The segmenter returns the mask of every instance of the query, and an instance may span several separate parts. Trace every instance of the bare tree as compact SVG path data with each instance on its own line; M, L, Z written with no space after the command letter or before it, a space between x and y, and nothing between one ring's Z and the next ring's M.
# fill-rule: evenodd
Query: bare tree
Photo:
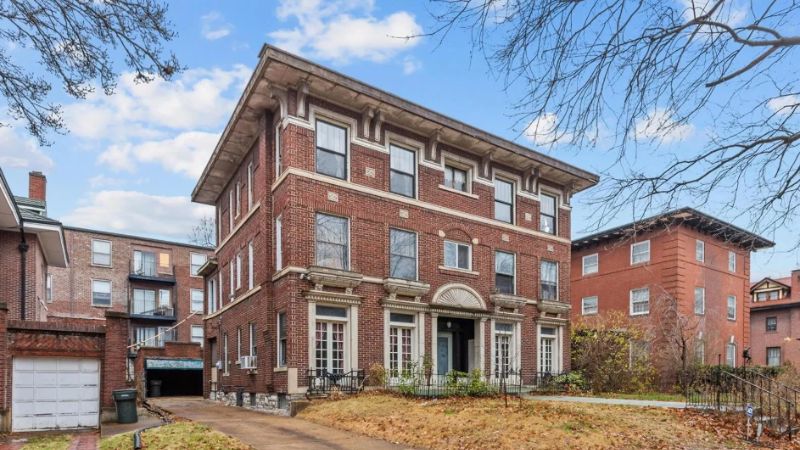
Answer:
M7 102L11 118L22 122L32 136L42 144L48 144L47 132L64 132L61 106L47 101L53 83L62 85L66 93L75 98L82 99L94 89L94 83L98 82L108 96L114 92L117 76L113 61L121 57L128 69L133 71L137 82L149 82L157 76L168 79L181 68L174 54L165 52L163 44L176 36L171 23L166 19L167 5L158 0L107 0L103 1L75 0L42 1L37 0L10 0L0 2L0 37L6 44L0 50L0 92ZM29 70L20 63L22 51L32 50L44 74Z
M662 387L683 386L683 375L687 374L691 367L704 363L698 356L698 345L704 344L699 335L701 327L699 316L686 311L682 311L676 298L660 286L651 284L650 288L654 295L651 301L648 331L653 345L657 346L659 351L653 353L654 364L661 379Z
M670 208L689 198L696 207L706 204L715 192L726 192L727 206L751 212L753 228L768 233L797 217L800 201L800 74L797 70L800 5L794 1L718 0L609 0L587 1L539 0L433 0L433 13L439 27L428 33L444 39L453 29L466 28L474 48L515 93L520 87L523 93L516 106L518 126L542 144L566 141L580 148L599 146L611 148L615 164L609 167L595 196L598 228L622 208L632 207L637 215ZM713 120L714 130L706 145L693 147L691 141L672 155L655 154L663 137L682 132L700 114ZM656 150L646 158L637 159L637 141L654 144Z
M216 244L216 227L213 217L207 216L201 218L198 224L193 227L188 237L189 242L198 245L209 247L214 247Z

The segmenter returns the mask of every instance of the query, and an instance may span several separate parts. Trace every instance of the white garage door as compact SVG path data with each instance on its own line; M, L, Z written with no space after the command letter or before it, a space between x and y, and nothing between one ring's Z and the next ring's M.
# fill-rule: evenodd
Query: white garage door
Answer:
M21 431L97 427L99 418L100 362L95 359L61 358L13 358L12 431Z

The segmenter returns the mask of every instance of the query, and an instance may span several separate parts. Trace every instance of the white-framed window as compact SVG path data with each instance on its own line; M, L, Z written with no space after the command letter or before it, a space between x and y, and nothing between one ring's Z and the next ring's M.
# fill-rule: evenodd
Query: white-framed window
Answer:
M133 254L134 258L134 273L145 276L155 276L157 272L156 267L156 254L153 252L139 250L135 250Z
M599 256L596 252L595 254L588 255L582 256L582 275L584 276L592 274L597 273L599 269Z
M223 371L223 375L229 375L229 369L230 361L229 354L228 337L228 333L223 333L223 362L222 367Z
M276 271L283 269L282 233L282 216L279 215L275 220L275 261Z
M237 347L236 360L237 362L241 360L242 352L242 329L240 325L238 328L237 326Z
M513 365L515 361L514 335L515 327L513 323L500 322L496 322L493 330L494 336L494 360L492 363L492 368L494 377L506 378L510 376L515 368Z
M92 306L109 307L112 305L112 282L109 280L99 280L91 279L92 297Z
M540 195L540 231L550 234L556 234L557 230L558 197L553 195L542 192Z
M695 287L694 292L694 311L696 315L701 315L705 314L705 289L702 287Z
M772 367L777 367L781 365L781 347L767 347L766 352L766 357L767 355L766 362L767 366Z
M252 162L249 162L247 170L247 198L248 212L252 209L253 204L254 192L253 184L254 180L254 167Z
M251 322L248 327L249 341L249 356L257 356L257 340L256 327L255 323Z
M417 237L416 233L398 229L390 228L390 277L411 280L417 280Z
M496 292L506 294L515 294L515 275L516 271L515 266L515 254L497 250L499 251L495 251L495 288Z
M322 376L325 372L333 374L341 374L345 371L347 356L346 352L347 344L346 340L347 332L348 309L343 307L325 306L317 304L316 308L314 360L317 376Z
M598 314L598 296L591 296L582 298L581 309L582 315L593 315Z
M445 164L444 177L444 186L456 190L463 192L469 192L469 171L450 164Z
M470 245L453 241L446 241L444 243L444 266L446 267L467 270L471 270L471 262L472 258Z
M254 243L252 240L248 242L248 290L253 289L254 287Z
M112 245L111 241L106 240L92 239L91 243L92 257L92 265L110 267L112 264Z
M229 234L233 233L234 221L234 212L235 204L234 195L234 191L232 188L229 192Z
M133 289L132 296L132 302L131 309L133 314L153 314L156 309L156 294L154 290L146 289Z
M416 152L405 148L394 145L390 145L390 191L394 193L413 198L416 196Z
M53 291L52 287L52 274L48 273L47 272L46 277L45 283L46 299L47 303L51 303L53 301L52 292Z
M206 263L207 259L207 255L205 254L190 252L190 272L191 276L198 276L199 269Z
M766 331L769 332L773 332L777 331L778 325L778 320L777 316L769 316L771 317L766 317L765 322Z
M158 307L162 310L167 309L172 307L171 298L171 289L159 289L159 300ZM202 306L202 299L201 301L201 308Z
M217 281L212 278L207 281L207 292L208 294L207 298L208 314L214 313L217 309L217 294L218 296L217 287Z
M134 337L137 343L144 347L163 347L165 342L171 342L175 341L175 330L168 327L136 327L134 330Z
M514 192L515 190L514 183L503 179L495 178L494 182L495 194L494 209L495 207L495 219L509 223L514 223Z
M630 315L632 316L649 314L650 310L649 309L650 305L649 300L649 288L644 288L632 289L630 292Z
M388 347L389 363L389 370L390 376L395 377L408 373L412 369L414 361L415 335L416 318L413 314L389 312L389 343Z
M705 258L705 245L704 241L700 240L696 240L695 253L695 255L696 261L700 262L704 262Z
M322 213L317 213L316 218L315 245L317 265L336 269L349 270L349 219Z
M191 303L191 312L203 313L203 309L204 291L201 289L190 289Z
M275 180L279 177L282 171L282 159L281 136L281 126L279 121L275 128Z
M695 340L695 362L698 364L705 364L705 342L701 339Z
M348 170L347 165L347 154L348 150L347 139L347 129L322 120L316 120L316 170L318 173L342 179L346 179Z
M736 367L737 357L737 345L733 342L731 342L726 345L726 365L730 367Z
M558 299L558 289L559 267L557 262L546 260L540 260L540 299L544 300L557 301Z
M728 270L733 273L737 272L736 271L736 253L733 251L729 251L728 254Z
M560 331L558 327L547 325L541 325L539 328L539 357L538 372L541 374L553 374L558 373L561 369L561 352Z
M730 294L727 298L727 319L732 321L736 321L736 316L737 304L736 297Z
M192 325L191 328L191 339L190 337L191 342L200 344L202 347L204 339L204 331L202 325Z
M277 316L277 367L285 367L287 363L288 337L286 312L280 312Z
M235 198L236 204L235 213L236 217L239 217L241 213L241 182L237 180L235 187Z
M631 263L632 265L646 262L650 261L650 242L648 239L647 241L639 242L631 244Z
M235 257L236 273L236 286L235 284L236 289L240 289L242 286L242 255L240 251Z
M232 259L229 265L229 290L230 288L229 294L229 298L233 299L235 295L235 261Z

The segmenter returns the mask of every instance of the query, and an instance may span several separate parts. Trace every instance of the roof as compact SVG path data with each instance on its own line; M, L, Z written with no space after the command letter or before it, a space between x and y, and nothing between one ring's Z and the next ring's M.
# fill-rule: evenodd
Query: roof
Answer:
M766 277L758 281L751 283L750 287L751 291L761 284L765 282L771 281L781 285L788 288L791 288L791 277L774 278Z
M3 173L2 168L0 168L0 229L9 228L16 228L20 226L21 215L18 206L15 201L10 188Z
M425 136L438 136L441 141L461 149L486 155L498 162L525 170L536 168L542 178L570 186L574 193L597 184L599 176L459 121L347 76L272 46L264 45L259 55L259 62L192 193L192 201L213 204L222 192L234 170L249 150L257 133L264 110L272 110L280 105L274 94L276 89L285 91L286 87L307 86L309 94L343 104L353 111L377 110L383 115L384 121L403 126Z
M593 234L573 240L572 246L573 250L577 250L594 245L613 240L623 240L644 232L659 228L683 225L692 228L726 242L730 242L750 251L765 248L773 247L774 243L760 236L729 223L689 207L683 207Z
M168 245L184 247L213 252L216 247L208 247L200 245L188 243L152 238L138 235L134 235L100 230L79 227L69 226L64 226L65 230L88 233L99 234L116 237L146 241L151 242Z

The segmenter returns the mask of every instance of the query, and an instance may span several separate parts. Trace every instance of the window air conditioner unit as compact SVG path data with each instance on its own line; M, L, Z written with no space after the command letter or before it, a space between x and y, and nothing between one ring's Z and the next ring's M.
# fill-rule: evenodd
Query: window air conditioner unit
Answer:
M240 368L246 370L253 370L257 368L257 356L241 356L240 359Z

